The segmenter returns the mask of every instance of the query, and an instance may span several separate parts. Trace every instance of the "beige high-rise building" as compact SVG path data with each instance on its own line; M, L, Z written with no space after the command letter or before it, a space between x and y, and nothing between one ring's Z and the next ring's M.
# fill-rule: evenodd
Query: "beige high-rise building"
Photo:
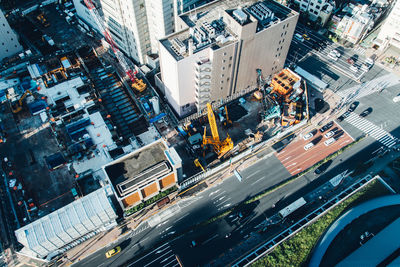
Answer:
M265 77L274 74L283 68L298 18L298 13L272 0L257 1L223 0L214 2L180 15L176 21L176 32L159 41L159 48L161 75L166 97L179 116L183 117L197 110L203 109L208 102L217 101L251 89L256 86L256 69L261 69Z

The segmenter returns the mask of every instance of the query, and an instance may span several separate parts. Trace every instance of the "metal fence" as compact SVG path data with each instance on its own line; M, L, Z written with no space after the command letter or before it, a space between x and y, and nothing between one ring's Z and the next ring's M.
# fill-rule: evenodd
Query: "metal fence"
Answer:
M313 211L291 226L284 230L274 237L268 241L258 247L247 255L236 262L231 266L237 267L248 266L260 258L269 253L273 251L277 246L293 236L295 234L321 217L330 210L357 192L371 182L380 176L374 176L368 175L354 183L338 194L326 202L321 206Z

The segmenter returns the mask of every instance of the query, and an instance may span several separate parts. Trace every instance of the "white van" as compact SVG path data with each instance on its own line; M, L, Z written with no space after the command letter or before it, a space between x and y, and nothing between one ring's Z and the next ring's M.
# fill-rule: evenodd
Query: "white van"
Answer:
M297 34L294 35L294 39L298 40L296 41L304 42L304 38L301 36L303 35L301 35L297 33Z

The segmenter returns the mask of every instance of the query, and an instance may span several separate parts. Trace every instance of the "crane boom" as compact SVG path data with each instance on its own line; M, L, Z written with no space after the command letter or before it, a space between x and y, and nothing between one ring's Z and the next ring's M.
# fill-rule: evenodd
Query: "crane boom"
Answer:
M219 142L219 135L217 127L214 113L212 109L212 107L210 103L207 103L208 118L213 138L214 141Z
M99 14L92 1L90 0L84 0L84 2L87 7L92 14L95 21L99 28L102 32L106 40L110 45L119 63L124 71L128 76L132 83L135 83L136 79L135 73L132 70L126 60L124 56L117 46L109 32L103 20Z

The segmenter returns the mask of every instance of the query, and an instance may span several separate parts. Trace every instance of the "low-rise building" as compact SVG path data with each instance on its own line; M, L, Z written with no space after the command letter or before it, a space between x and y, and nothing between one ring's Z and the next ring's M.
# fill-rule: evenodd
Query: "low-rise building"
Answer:
M358 43L373 27L375 23L382 14L382 9L376 6L362 5L356 5L351 3L343 8L342 12L335 14L332 18L330 26L328 31L335 33L337 37L343 40L346 40L354 44Z
M123 210L129 209L170 188L177 185L178 179L182 170L181 168L182 164L181 159L173 147L168 147L166 143L162 138L153 143L136 150L104 166L103 169L108 179Z
M117 216L113 208L109 196L113 194L110 186L100 189L65 206L15 231L18 242L24 246L20 252L33 257L45 258L48 256L53 256L58 255L100 232L111 228L115 226Z
M322 25L325 25L333 11L335 7L335 5L334 1L326 0L295 0L294 2L299 5L300 12L306 12L309 16L310 20L318 23Z

